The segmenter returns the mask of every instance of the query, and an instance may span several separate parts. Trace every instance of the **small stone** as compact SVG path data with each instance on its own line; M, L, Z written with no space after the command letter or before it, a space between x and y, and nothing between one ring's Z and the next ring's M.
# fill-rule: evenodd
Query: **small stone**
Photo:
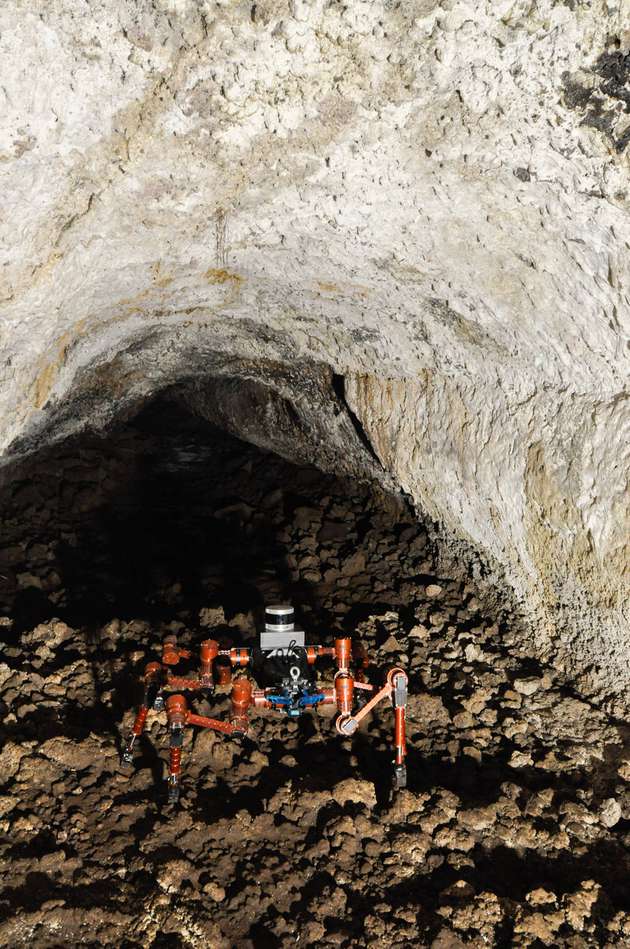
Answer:
M424 723L431 723L446 726L450 723L450 715L439 696L435 696L423 693L414 698L414 716Z
M560 911L553 913L545 913L537 912L527 916L519 914L513 930L519 937L523 935L527 938L526 943L519 939L518 944L530 945L539 941L546 946L558 945L555 934L564 921L564 914Z
M496 724L498 717L498 712L494 709L490 709L486 708L481 713L479 717L483 723L488 725L492 725Z
M323 940L326 932L325 926L319 920L311 920L302 927L302 933L305 938L305 944L310 945L317 943Z
M473 662L479 659L481 655L481 650L476 644L472 643L468 643L466 646L464 651L467 662Z
M401 646L397 639L392 635L390 635L380 648L382 653L386 654L391 653L396 653L401 650Z
M188 860L182 859L174 859L163 863L157 876L157 881L162 890L167 893L172 893L178 891L181 887L184 881L190 881L194 874L194 869L192 865Z
M489 689L477 689L468 699L463 700L462 704L467 711L473 715L477 715L485 708L487 703L492 697L492 693Z
M204 608L199 611L199 625L204 628L210 628L218 626L225 625L226 622L223 607L216 608Z
M463 747L463 754L467 756L480 763L482 759L482 753L479 749L474 746L469 745Z
M5 743L0 753L0 783L4 783L18 772L21 760L28 752L26 748L9 741Z
M65 900L61 899L53 899L45 901L41 904L40 911L44 913L52 911L54 909L62 907L66 905Z
M517 692L513 690L509 689L505 692L503 697L506 705L510 707L520 707L522 704L522 696Z
M426 595L431 598L436 598L440 596L443 590L441 586L437 584L429 584L425 589Z
M343 564L343 572L350 577L364 572L366 568L366 559L364 551L355 551Z
M531 754L525 752L515 751L512 755L509 762L509 766L515 768L530 766L534 763Z
M26 589L30 587L34 587L42 590L42 582L40 578L33 574L28 572L20 573L16 576L18 585L20 589Z
M606 827L611 828L618 823L622 816L622 809L618 801L613 798L608 798L602 804L599 813L600 820Z
M367 805L370 808L376 806L376 794L373 782L359 779L349 778L342 781L335 786L334 797L338 803L344 804L350 801Z
M455 882L440 892L439 896L439 900L441 904L452 902L466 901L472 898L475 894L474 887L467 881L460 879Z
M2 795L0 798L0 818L3 817L15 808L19 802L19 798L8 795Z
M527 677L529 678L517 679L513 683L516 691L522 695L531 696L542 686L542 679L535 677Z
M453 723L457 729L466 729L474 727L475 720L471 714L468 711L464 711L457 714L453 717Z
M439 932L431 944L431 949L464 949L465 944L453 931L447 928L443 928Z
M100 754L100 746L91 736L81 741L75 741L61 737L48 740L41 745L39 749L40 754L66 770L82 770L89 767L97 760Z
M585 928L586 922L591 915L593 907L599 898L601 885L590 879L582 882L579 888L575 893L566 895L563 901L565 918L572 928L580 932Z
M531 905L536 906L551 904L556 902L556 897L554 893L546 890L543 888L538 888L526 894L526 899Z
M216 902L221 902L225 899L226 893L225 889L216 883L214 882L209 882L204 885L203 892Z
M458 815L458 821L465 827L470 830L479 831L485 830L493 825L496 820L496 808L494 804L486 807L473 808L461 811Z

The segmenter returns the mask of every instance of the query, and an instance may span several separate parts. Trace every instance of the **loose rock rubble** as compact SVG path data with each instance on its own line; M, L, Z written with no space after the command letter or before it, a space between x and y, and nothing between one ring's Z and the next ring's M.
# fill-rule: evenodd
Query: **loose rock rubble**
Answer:
M1 870L0 945L153 947L418 946L618 947L630 944L630 747L628 727L589 704L561 675L526 653L514 617L487 618L470 580L436 575L426 533L404 501L287 463L212 432L204 446L194 425L158 439L150 418L108 441L67 446L15 484L3 515L6 560L0 674L3 743L0 753ZM259 605L275 595L291 595L313 642L343 628L359 638L381 667L402 662L410 673L408 788L392 796L389 784L391 713L378 710L352 742L339 739L326 712L294 722L266 714L255 717L251 738L235 741L207 732L186 733L182 805L167 806L163 782L166 752L164 714L153 713L132 772L119 766L118 751L138 698L137 677L165 632L193 645L212 630L236 643L252 639ZM226 696L219 696L217 711L226 713Z

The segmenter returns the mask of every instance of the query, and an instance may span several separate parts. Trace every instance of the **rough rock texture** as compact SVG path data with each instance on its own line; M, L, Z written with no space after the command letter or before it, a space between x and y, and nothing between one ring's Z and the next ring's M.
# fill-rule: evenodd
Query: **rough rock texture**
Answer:
M9 0L0 9L2 126L0 133L2 357L0 446L8 458L86 425L98 427L167 384L217 375L248 380L294 405L298 421L311 407L304 378L342 376L341 388L329 390L329 416L341 411L356 428L356 457L373 466L366 440L391 477L440 525L453 552L459 539L483 552L488 578L510 583L540 650L606 693L627 687L626 607L628 412L627 405L630 223L628 216L628 16L622 0L520 0L379 2L154 0L147 2L48 0L24 4ZM334 435L320 415L318 425L335 456ZM310 456L320 461L322 440L314 434ZM295 374L290 382L275 383L288 366Z
M372 947L616 949L630 945L630 737L627 725L598 710L559 673L538 660L513 626L485 615L471 580L437 573L427 536L407 504L379 489L290 464L217 433L205 441L200 423L171 427L165 408L105 442L86 437L39 460L36 476L16 484L11 505L0 513L3 537L11 537L16 598L35 588L48 598L52 617L29 626L23 605L0 623L0 945L9 947L110 946L120 949L264 949L268 947ZM131 726L141 670L167 632L193 647L210 632L238 643L252 640L254 607L280 592L292 594L311 638L329 642L336 627L352 632L371 652L375 682L384 666L403 663L410 673L408 788L390 798L392 710L382 705L350 743L340 740L326 711L295 722L265 713L255 716L250 740L230 740L208 732L187 732L183 754L183 793L179 811L165 802L164 769L167 752L164 714L152 713L131 771L118 765L119 741ZM213 709L226 715L227 698L221 689Z

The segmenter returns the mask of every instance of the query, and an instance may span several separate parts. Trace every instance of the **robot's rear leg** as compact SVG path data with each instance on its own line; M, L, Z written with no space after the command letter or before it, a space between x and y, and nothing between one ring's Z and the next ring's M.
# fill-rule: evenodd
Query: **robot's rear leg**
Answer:
M153 662L148 664L145 670L145 683L143 700L138 710L134 724L121 755L121 762L128 765L132 763L134 746L138 738L143 734L149 709L161 710L163 703L160 681L161 667L159 663Z
M168 785L168 802L174 804L179 801L180 792L181 760L184 732L184 727L186 723L188 714L187 704L183 695L170 695L166 702L166 706L169 728L169 772L167 781Z
M168 797L169 803L178 803L180 794L181 758L183 739L183 728L171 728L170 732L169 753Z
M401 670L395 670L391 678L392 694L392 700L394 708L395 724L395 732L394 737L395 751L393 775L393 785L395 789L405 788L407 783L407 774L405 760L407 751L406 744L406 714L408 676Z
M133 760L133 752L134 746L137 740L142 734L145 728L147 715L149 710L148 705L143 703L139 708L130 734L121 755L121 762L126 765L132 764Z

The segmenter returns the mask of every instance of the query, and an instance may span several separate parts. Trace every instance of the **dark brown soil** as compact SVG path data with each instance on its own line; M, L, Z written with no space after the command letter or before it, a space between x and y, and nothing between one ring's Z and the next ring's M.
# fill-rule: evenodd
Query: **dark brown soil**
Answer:
M557 674L530 656L513 621L486 616L470 579L437 576L426 533L404 500L281 461L161 406L116 436L71 443L17 471L4 490L0 698L3 716L0 773L1 848L0 946L230 947L605 946L630 946L630 744L626 726L603 715ZM177 809L166 803L164 773L167 751L163 714L152 714L132 771L119 766L120 740L129 729L139 695L137 677L167 632L194 647L210 630L237 643L251 641L261 605L279 596L292 598L311 641L330 641L338 628L350 631L372 652L375 673L402 662L410 673L409 787L393 794L390 785L391 709L376 711L352 742L339 739L330 714L311 714L296 722L266 713L255 719L250 737L237 742L205 731L186 734L182 800ZM226 713L225 696L218 695L215 712Z

